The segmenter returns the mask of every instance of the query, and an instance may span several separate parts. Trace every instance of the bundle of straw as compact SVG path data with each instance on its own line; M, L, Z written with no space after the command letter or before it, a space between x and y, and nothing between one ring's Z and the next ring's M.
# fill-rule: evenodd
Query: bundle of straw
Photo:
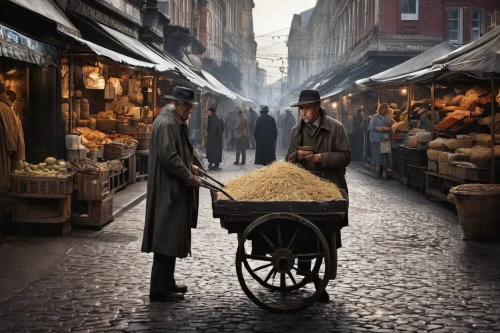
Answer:
M274 163L228 182L225 189L235 200L242 201L259 201L263 202L274 201L323 201L340 200L344 198L336 185L328 181L318 177L303 169L291 163L285 162L274 162ZM219 194L219 200L229 200L224 195Z

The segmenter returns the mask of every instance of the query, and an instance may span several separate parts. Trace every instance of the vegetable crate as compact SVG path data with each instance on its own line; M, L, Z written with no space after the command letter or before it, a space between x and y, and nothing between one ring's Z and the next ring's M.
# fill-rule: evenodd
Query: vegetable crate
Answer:
M72 224L82 226L95 226L99 228L112 221L113 221L113 195L109 195L102 200L94 201L76 201L73 203L74 209L72 216ZM78 205L82 205L84 207L78 207Z
M18 222L47 223L60 223L64 222L71 217L71 195L67 194L64 198L14 198L12 212L12 220Z
M135 154L136 149L137 145L135 143L133 146L129 146L119 143L109 143L104 145L103 158L106 159L110 160L117 159L123 159Z
M11 175L11 191L10 195L19 197L58 198L65 198L67 194L73 193L73 182L72 177L56 177L34 176Z
M76 191L74 195L74 199L79 200L101 200L109 193L110 189L110 172L108 171L84 172L80 171L75 174L74 182L74 186Z

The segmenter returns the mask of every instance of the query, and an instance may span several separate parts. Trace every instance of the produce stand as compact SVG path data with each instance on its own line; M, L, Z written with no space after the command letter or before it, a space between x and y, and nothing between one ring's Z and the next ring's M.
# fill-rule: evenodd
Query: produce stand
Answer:
M297 312L308 308L314 304L323 292L329 280L335 279L337 270L337 257L336 234L347 225L348 195L342 190L343 200L316 202L249 202L217 200L218 192L211 190L212 204L214 218L220 218L221 226L229 232L237 234L239 242L236 254L236 269L240 286L248 297L261 308L271 312L284 313ZM317 281L316 288L310 288L313 281ZM309 263L309 268L305 269L303 265Z

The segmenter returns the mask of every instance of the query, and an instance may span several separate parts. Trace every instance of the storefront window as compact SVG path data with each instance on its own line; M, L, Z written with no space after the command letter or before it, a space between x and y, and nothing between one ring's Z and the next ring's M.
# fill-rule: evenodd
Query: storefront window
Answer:
M454 8L449 10L449 40L450 42L461 43L462 36L461 35L461 9L457 8Z
M472 12L472 26L471 24L472 29L471 38L472 36L472 41L474 41L480 38L480 34L481 12L479 9L473 9Z
M401 0L401 9L402 7L401 15L401 19L404 20L418 20L418 12L419 0Z

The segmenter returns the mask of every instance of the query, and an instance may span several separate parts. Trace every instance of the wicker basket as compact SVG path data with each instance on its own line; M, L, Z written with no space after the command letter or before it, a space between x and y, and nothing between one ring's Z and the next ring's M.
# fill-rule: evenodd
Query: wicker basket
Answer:
M449 192L453 195L458 213L461 226L465 238L473 241L496 240L500 239L500 211L500 184L466 184L452 188Z
M72 177L57 177L31 176L11 175L11 185L10 194L13 196L34 197L49 198L65 198L67 194L73 193Z
M112 142L114 143L104 144L103 158L106 159L110 160L115 159L120 159L128 157L134 154L136 150L137 144L134 144L134 146L130 147L126 145L120 143Z
M132 136L134 133L134 128L130 125L126 124L118 123L117 128L117 133L125 135L129 135Z
M78 171L74 177L74 188L76 192L73 195L73 199L80 200L102 200L108 193L110 189L109 178L109 171L105 171L87 172Z

